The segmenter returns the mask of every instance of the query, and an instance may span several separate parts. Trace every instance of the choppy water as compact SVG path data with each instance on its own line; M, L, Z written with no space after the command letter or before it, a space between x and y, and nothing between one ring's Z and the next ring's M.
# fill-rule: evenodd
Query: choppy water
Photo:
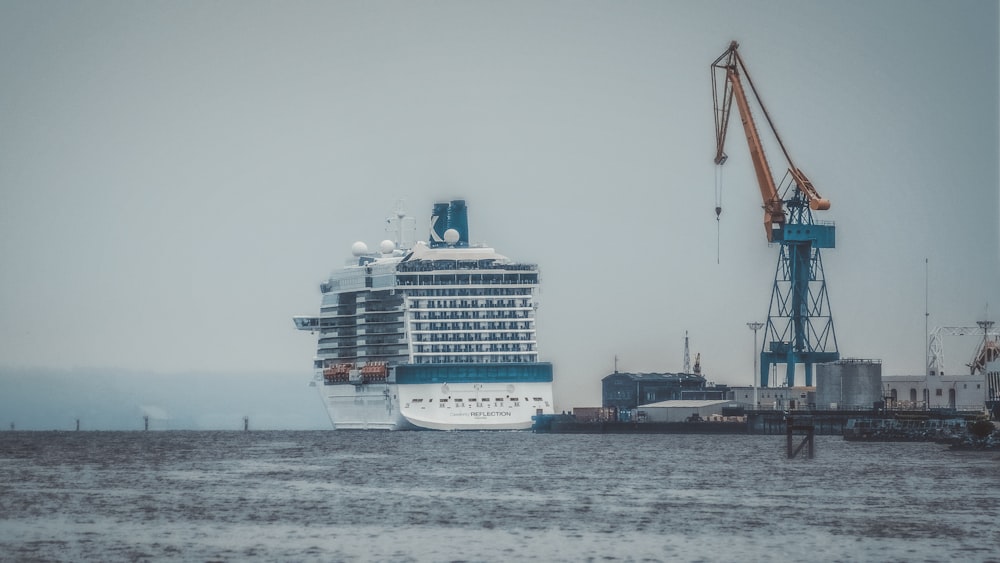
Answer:
M954 452L929 443L850 444L835 437L818 436L816 459L785 460L783 436L545 435L527 433L321 432L0 432L0 560L32 560L503 561L531 559L545 561L993 561L1000 560L1000 463L995 453Z

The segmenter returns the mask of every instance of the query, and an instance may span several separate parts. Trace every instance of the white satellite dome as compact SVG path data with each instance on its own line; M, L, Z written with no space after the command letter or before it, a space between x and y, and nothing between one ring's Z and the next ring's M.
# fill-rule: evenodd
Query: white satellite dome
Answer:
M380 250L382 254L391 254L395 249L395 243L391 240L385 239L380 244Z
M366 244L361 241L357 241L352 245L351 249L354 256L361 256L368 253L368 248Z
M459 232L455 229L449 227L444 233L443 237L445 242L450 245L453 245L459 241L460 236Z

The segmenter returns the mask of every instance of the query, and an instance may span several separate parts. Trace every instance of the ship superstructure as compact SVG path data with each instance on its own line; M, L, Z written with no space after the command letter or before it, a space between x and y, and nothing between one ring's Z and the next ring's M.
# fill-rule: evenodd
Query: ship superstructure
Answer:
M490 248L469 244L467 210L464 200L434 204L428 241L411 244L406 233L413 221L400 212L389 220L389 229L395 230L396 240L383 240L377 252L370 252L364 243L354 243L352 261L321 284L322 299L320 315L293 317L297 328L319 333L313 380L321 394L335 429L529 429L534 414L552 414L552 364L538 361L535 318L539 273L536 265L516 262Z

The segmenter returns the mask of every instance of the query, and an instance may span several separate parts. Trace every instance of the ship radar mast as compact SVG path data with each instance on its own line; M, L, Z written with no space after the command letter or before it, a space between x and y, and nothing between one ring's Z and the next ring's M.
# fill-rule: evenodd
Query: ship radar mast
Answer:
M413 247L416 239L416 223L413 217L406 215L405 210L405 200L399 199L396 203L392 216L386 218L386 232L391 233L394 237L393 241L398 249L405 251Z

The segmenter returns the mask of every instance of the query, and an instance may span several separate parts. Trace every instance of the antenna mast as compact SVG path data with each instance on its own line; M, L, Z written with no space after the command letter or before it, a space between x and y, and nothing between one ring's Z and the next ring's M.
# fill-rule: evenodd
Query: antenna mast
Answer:
M925 334L924 332L925 340L924 344L925 352L925 376L930 375L930 343L929 320L929 259L925 257Z
M392 234L395 239L396 247L401 250L409 250L413 245L415 241L415 233L416 227L414 218L406 214L405 209L405 201L401 199L396 202L392 216L386 218L386 226L385 231Z
M691 372L690 360L689 349L689 344L688 333L689 332L685 331L684 345L683 366L683 373L687 374Z

